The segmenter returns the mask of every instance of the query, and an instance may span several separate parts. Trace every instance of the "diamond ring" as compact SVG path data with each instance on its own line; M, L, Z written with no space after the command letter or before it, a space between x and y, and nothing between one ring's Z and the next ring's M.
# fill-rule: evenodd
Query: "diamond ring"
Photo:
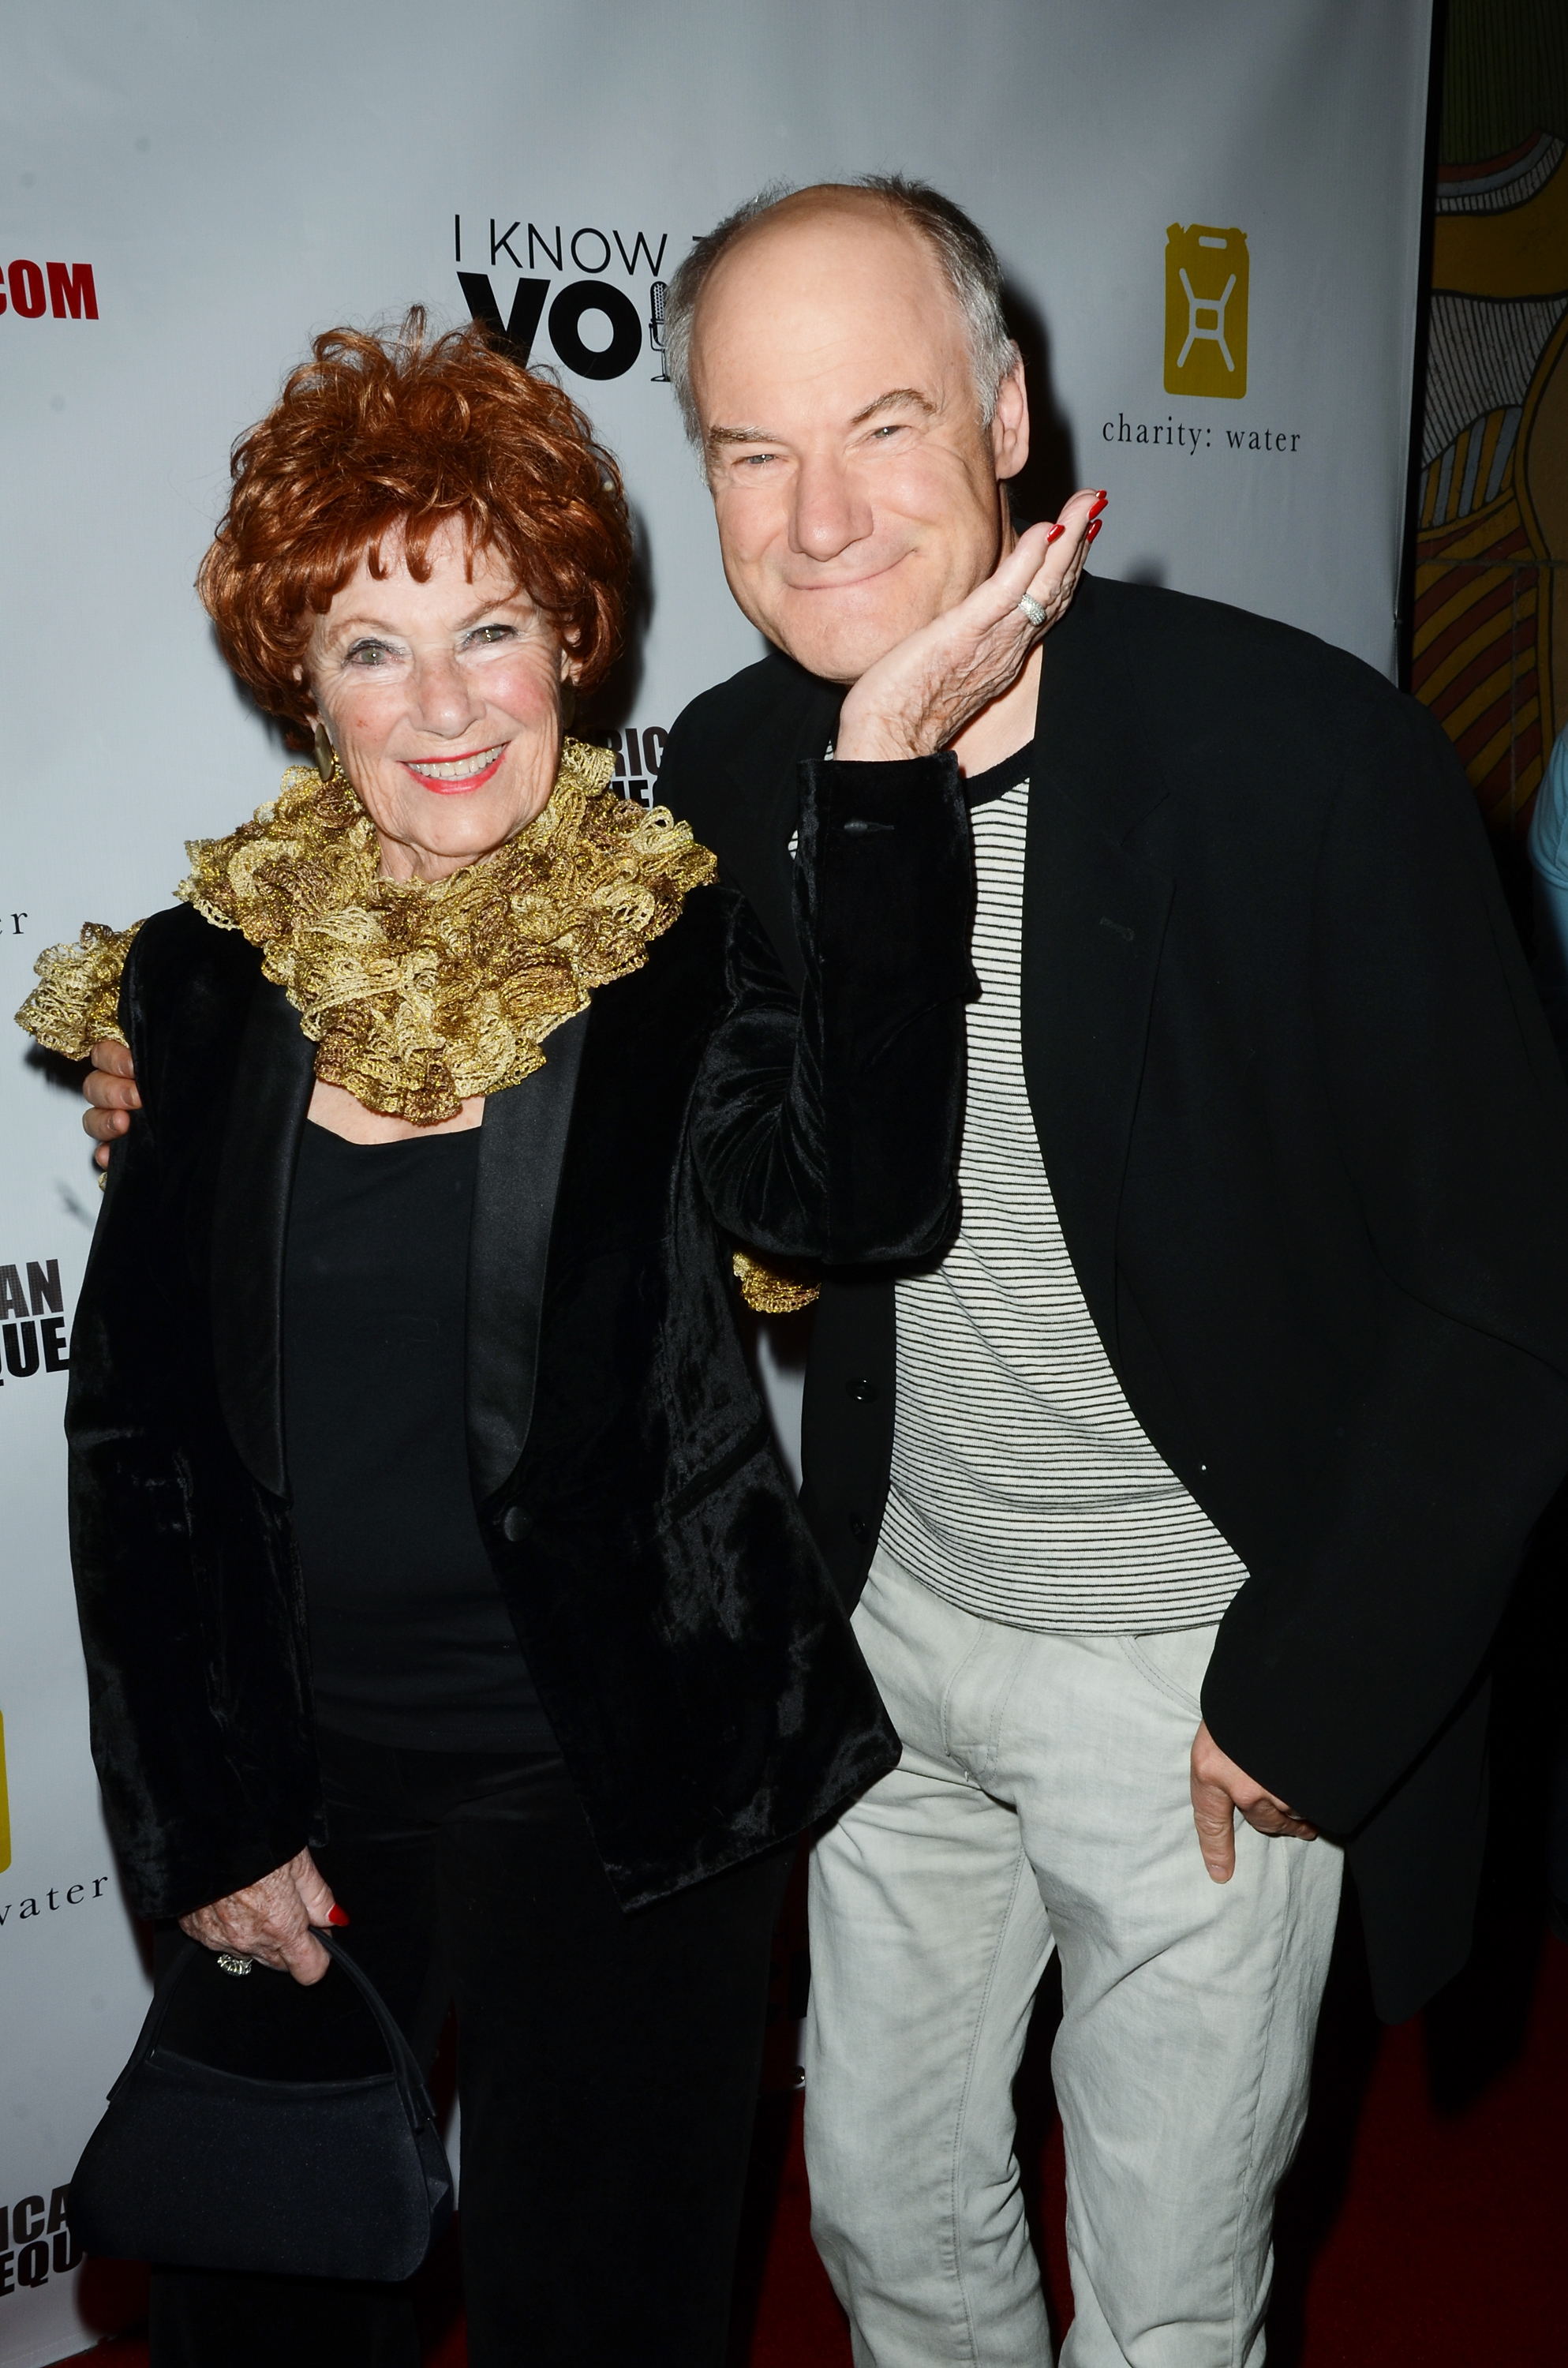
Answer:
M1017 604L1018 609L1023 612L1032 626L1038 629L1045 627L1049 621L1047 609L1028 593L1022 596Z
M253 1970L254 1959L248 1955L228 1952L219 1952L217 1956L217 1965L226 1974L236 1976L246 1975Z

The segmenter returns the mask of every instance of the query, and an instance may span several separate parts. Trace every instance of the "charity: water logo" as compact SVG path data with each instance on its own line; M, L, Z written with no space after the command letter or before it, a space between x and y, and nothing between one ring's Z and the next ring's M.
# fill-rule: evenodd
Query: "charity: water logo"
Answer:
M0 1932L4 1932L15 1922L16 1927L46 1922L49 1917L77 1907L99 1901L109 1887L110 1877L106 1873L68 1882L58 1880L33 1893L20 1897L0 1897ZM13 1854L4 1720L0 1715L0 1874L10 1869Z
M1168 225L1165 260L1165 391L1176 395L1241 399L1247 384L1249 260L1245 233L1236 228L1221 230L1198 223L1187 226Z

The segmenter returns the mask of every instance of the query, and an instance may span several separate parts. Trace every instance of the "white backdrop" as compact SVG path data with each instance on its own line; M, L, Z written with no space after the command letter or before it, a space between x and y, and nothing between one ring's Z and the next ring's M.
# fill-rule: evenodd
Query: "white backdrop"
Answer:
M555 362L623 462L645 536L653 617L624 711L645 780L680 705L759 652L722 583L708 507L647 332L652 293L697 234L761 182L898 168L929 177L971 210L995 237L1028 323L1051 480L1108 485L1113 497L1097 566L1234 601L1312 628L1392 671L1416 285L1430 0L475 0L446 11L412 0L280 0L245 11L216 0L52 0L0 26L0 213L5 768L0 903L0 1016L22 1001L35 952L90 916L122 923L168 900L187 836L227 829L276 791L279 750L229 686L189 585L224 494L227 449L319 327L397 313L415 298L451 320L467 311L459 270L483 277L503 319L540 279L535 359ZM97 1202L73 1100L28 1062L19 1034L0 1058L0 1443L5 1486L0 1629L11 1845L0 1879L6 2050L0 2068L0 2364L54 2359L83 2342L61 2189L142 2011L145 1983L97 1810L66 1559L60 1424L65 1383L42 1353L55 1289L70 1318Z

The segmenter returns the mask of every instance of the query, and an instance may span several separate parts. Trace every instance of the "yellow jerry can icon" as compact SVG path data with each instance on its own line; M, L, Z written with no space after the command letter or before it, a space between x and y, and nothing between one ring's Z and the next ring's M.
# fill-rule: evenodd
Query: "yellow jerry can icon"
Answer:
M1240 398L1246 393L1249 259L1244 231L1172 223L1168 228L1165 264L1165 389L1169 393L1190 396Z

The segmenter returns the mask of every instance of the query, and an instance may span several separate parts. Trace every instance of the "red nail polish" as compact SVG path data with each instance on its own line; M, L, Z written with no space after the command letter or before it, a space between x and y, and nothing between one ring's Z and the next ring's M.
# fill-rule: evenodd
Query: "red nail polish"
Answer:
M335 1902L328 1912L327 1924L336 1928L347 1927L350 1922L349 1915Z
M1101 521L1095 519L1088 526L1085 535L1085 545L1092 543L1099 532Z
M1091 519L1096 518L1107 507L1108 495L1102 492L1098 495L1091 509L1089 515Z
M1048 535L1048 547L1060 538L1065 529L1061 523L1053 524Z

